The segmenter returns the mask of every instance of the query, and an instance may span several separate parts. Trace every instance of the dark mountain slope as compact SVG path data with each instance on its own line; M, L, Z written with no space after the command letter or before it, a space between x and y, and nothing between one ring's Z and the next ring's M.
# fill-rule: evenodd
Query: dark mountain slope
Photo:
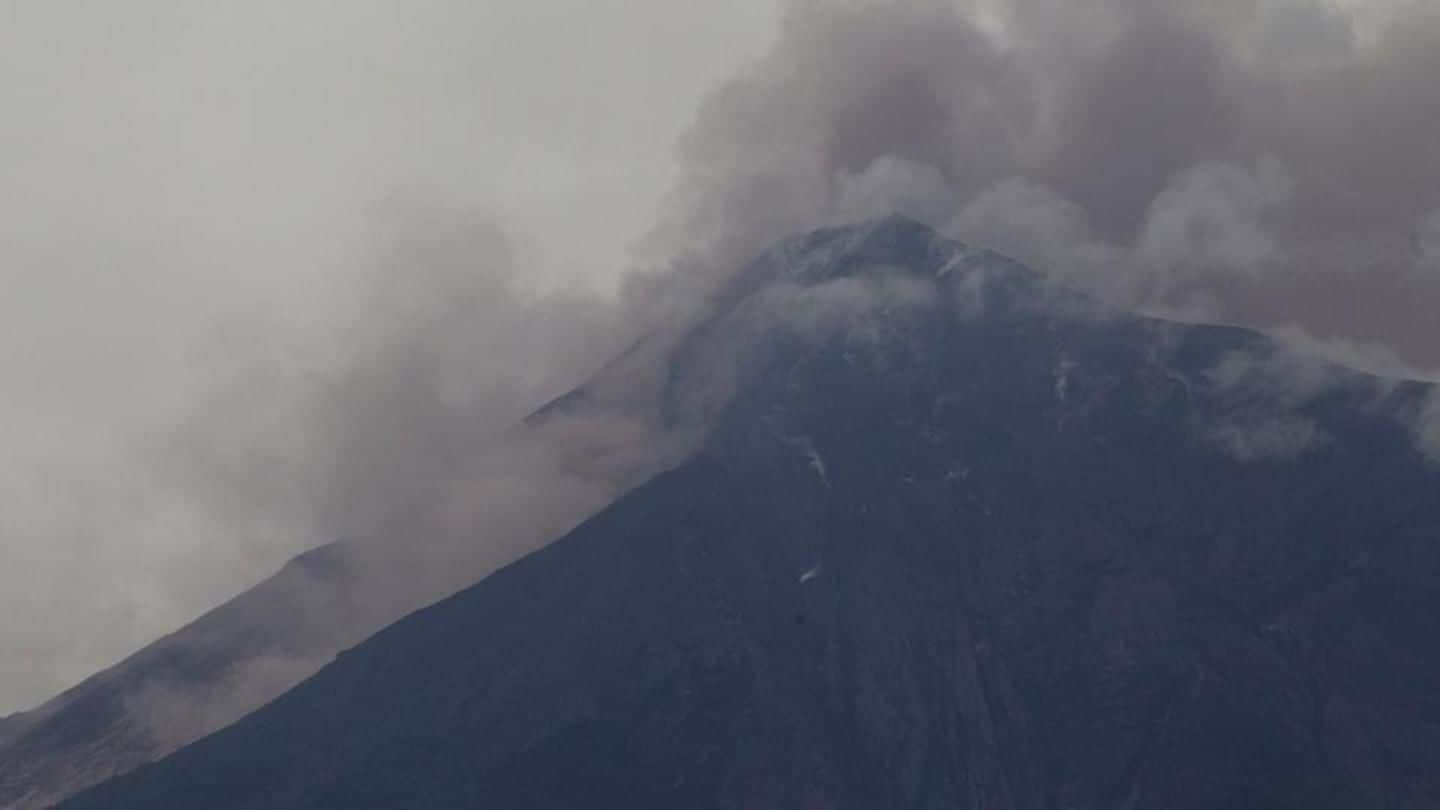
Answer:
M1269 341L1241 330L1055 315L1031 275L939 241L914 224L897 221L827 236L781 264L812 261L797 280L807 307L836 300L823 286L850 278L872 293L893 277L917 280L938 293L932 302L901 306L885 296L842 330L772 328L755 340L702 452L642 487L550 547L385 630L254 715L164 760L73 799L66 808L978 808L1433 808L1440 803L1440 476L1388 414L1423 395L1418 385L1383 386L1339 371L1302 399L1226 383L1238 361L1268 356ZM674 358L672 396L724 365L699 337ZM734 318L768 286L737 296Z
M220 728L285 691L329 661L335 652L358 640L376 606L356 594L357 573L344 546L319 548L295 559L273 577L117 665L94 676L33 711L14 716L0 724L0 807L6 810L47 806L76 791L148 762Z

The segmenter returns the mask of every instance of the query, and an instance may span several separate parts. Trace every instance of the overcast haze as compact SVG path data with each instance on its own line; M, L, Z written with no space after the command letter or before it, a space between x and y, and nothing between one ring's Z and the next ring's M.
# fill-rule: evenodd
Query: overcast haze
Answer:
M906 211L956 236L1009 252L1119 303L1336 339L1351 356L1440 368L1440 111L1440 10L1428 3L1313 0L942 0L724 3L310 2L297 3L11 3L0 23L0 88L6 111L0 154L7 195L0 208L4 463L0 467L0 711L33 703L256 580L296 551L337 536L386 536L401 527L458 541L494 528L511 554L548 539L510 495L539 488L573 518L602 503L644 467L614 448L649 437L628 419L577 429L586 465L549 445L518 451L487 439L603 362L640 325L695 312L724 273L774 239L804 228Z
M271 571L297 550L324 540L280 524L272 532L232 533L145 459L175 421L196 422L195 403L234 370L274 382L335 364L334 322L357 313L357 281L373 273L388 198L464 208L503 222L525 263L522 284L612 286L631 240L644 232L672 175L671 144L691 117L703 90L773 37L773 6L760 0L703 8L652 0L567 3L341 0L229 3L136 0L124 3L18 0L0 10L0 179L0 324L0 446L0 713L36 702ZM275 392L257 384L242 412L265 411Z

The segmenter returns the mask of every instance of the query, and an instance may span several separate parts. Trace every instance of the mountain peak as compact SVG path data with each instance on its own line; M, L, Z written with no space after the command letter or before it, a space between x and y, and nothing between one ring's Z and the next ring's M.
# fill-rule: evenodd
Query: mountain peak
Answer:
M779 244L761 259L780 262L779 273L790 280L812 283L879 269L901 270L912 274L935 275L957 258L969 252L966 246L945 238L928 225L900 214L893 214L883 218L846 226L821 229Z
M1021 263L997 253L948 238L931 226L899 213L853 224L818 229L778 242L737 273L729 284L720 288L711 311L722 318L744 300L774 283L810 287L845 278L899 274L910 277L973 284L973 291L986 297L1009 301L1037 284L1039 276Z

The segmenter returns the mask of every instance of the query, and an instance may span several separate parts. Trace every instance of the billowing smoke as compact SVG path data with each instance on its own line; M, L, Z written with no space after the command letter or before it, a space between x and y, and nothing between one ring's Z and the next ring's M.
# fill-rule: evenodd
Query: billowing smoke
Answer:
M615 4L375 0L261 0L241 6L140 0L116 6L73 0L8 3L0 30L0 96L6 111L0 158L7 193L0 207L0 373L5 395L0 398L0 715L38 702L277 571L294 554L338 537L382 534L376 513L400 514L371 500L384 483L403 486L394 501L418 507L442 487L410 460L464 429L466 449L503 432L502 423L577 383L605 358L613 304L603 301L673 172L666 152L702 92L770 37L771 0L696 7L655 0ZM456 285L462 269L427 270L438 252L469 252L467 269L484 277ZM365 466L391 450L396 454L389 480ZM441 405L427 404L424 386L442 379ZM452 330L465 352L435 353ZM433 204L376 206L394 194ZM419 364L407 382L386 364ZM365 443L349 427L367 423L377 432Z
M773 237L821 221L848 220L898 208L974 241L1101 290L1117 302L1269 327L1296 325L1317 336L1379 342L1418 367L1440 366L1439 272L1440 185L1440 7L1422 2L1342 7L1326 0L1227 0L1221 3L1145 0L914 2L791 3L778 44L765 60L713 93L682 146L686 179L675 193L675 213L656 237L673 249L718 245L721 267Z
M171 436L158 456L195 500L243 534L273 532L277 520L314 539L339 540L390 572L372 583L413 608L560 534L657 468L673 449L642 411L599 407L521 427L530 412L583 382L625 347L611 299L569 290L535 291L514 239L486 212L393 200L378 212L371 258L323 340L325 360L284 380L272 377L276 369L296 366L257 358L248 374L222 375L180 437Z
M651 411L597 395L587 408L526 420L537 408L581 383L621 352L625 336L612 299L571 289L537 290L520 246L495 217L485 211L394 199L375 213L367 257L330 306L332 317L289 330L273 323L233 323L215 351L216 371L179 422L135 442L129 459L131 474L148 482L138 487L117 480L115 492L136 497L134 506L101 512L94 503L76 505L99 529L107 522L121 544L141 510L175 510L200 539L227 545L238 558L262 556L268 545L293 554L315 545L338 542L318 563L292 564L263 587L164 642L165 650L136 660L119 694L127 719L111 730L118 752L95 770L63 753L54 758L65 792L88 785L114 767L131 767L223 726L276 696L385 624L466 585L562 534L682 455L690 436L658 426ZM200 600L226 597L225 585L193 568L181 587ZM35 752L11 752L13 768L0 767L0 789L25 773ZM191 661L197 676L158 661Z
M617 308L600 299L526 295L524 260L496 224L459 212L400 205L383 214L371 273L334 337L340 359L309 380L239 382L238 389L279 392L279 417L230 392L199 416L195 457L179 453L216 507L271 520L288 512L311 537L341 537L399 558L464 583L493 565L548 540L667 459L641 396L589 414L559 441L514 428L531 408L582 380L637 339L649 339L633 370L642 378L665 360L665 337L704 312L712 292L742 263L780 237L822 225L905 211L938 224L955 236L1006 252L1122 304L1381 344L1412 365L1440 365L1440 275L1434 268L1440 210L1440 102L1440 14L1423 4L1398 5L1376 20L1318 0L1228 0L1220 5L1151 0L965 2L903 0L899 2L789 3L772 51L709 94L679 146L680 174ZM1324 440L1303 425L1228 426L1221 437L1243 455L1285 455Z
M238 536L336 542L334 571L292 564L267 587L284 596L289 616L246 601L197 634L183 633L174 643L202 660L211 644L222 657L245 638L258 634L261 646L212 677L190 682L161 673L123 696L131 721L162 753L225 725L277 695L388 622L459 589L565 532L682 455L691 437L659 426L651 411L598 398L585 409L529 418L538 407L582 383L621 351L623 335L612 299L568 290L537 292L514 239L485 211L397 200L378 211L368 260L326 328L305 328L309 363L265 355L267 349L230 344L228 362L184 423L148 448L150 468L213 528ZM235 337L275 339L274 329L235 327Z

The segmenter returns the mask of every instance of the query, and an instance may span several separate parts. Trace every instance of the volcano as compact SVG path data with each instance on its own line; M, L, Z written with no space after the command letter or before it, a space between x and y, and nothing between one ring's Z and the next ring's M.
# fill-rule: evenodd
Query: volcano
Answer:
M917 222L897 218L803 235L768 251L718 294L710 317L664 347L658 410L667 421L706 423L700 449L550 545L349 649L298 686L220 732L64 802L66 810L431 808L916 810L937 808L1438 808L1440 799L1440 469L1421 452L1403 416L1420 408L1428 387L1313 363L1301 382L1285 377L1289 350L1257 332L1107 312L1004 257L947 241ZM583 388L535 417L593 406Z

